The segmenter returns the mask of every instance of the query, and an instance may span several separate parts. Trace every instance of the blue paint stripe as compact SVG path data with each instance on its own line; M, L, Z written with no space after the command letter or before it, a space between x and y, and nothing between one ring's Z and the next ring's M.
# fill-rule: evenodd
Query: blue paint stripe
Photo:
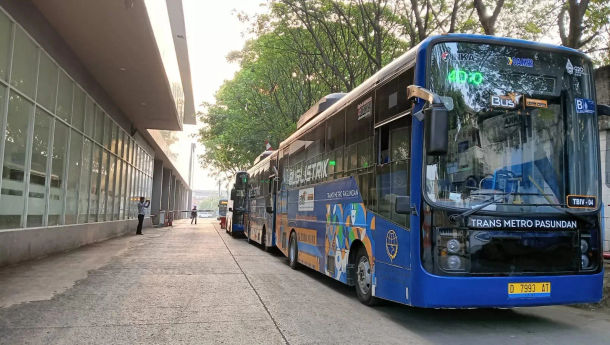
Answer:
M523 298L542 297L549 297L552 295L549 293L522 293L520 294L509 294L508 297L511 298Z
M318 247L313 245L301 242L298 242L298 250L318 257L321 258L321 253Z

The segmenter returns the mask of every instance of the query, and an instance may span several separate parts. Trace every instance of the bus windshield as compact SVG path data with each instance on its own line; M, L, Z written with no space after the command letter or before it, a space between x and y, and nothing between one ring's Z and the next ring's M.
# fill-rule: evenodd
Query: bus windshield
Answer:
M597 208L599 173L597 169L598 135L592 77L592 66L582 56L500 45L449 42L435 45L431 50L428 87L440 96L449 112L449 150L446 156L428 156L424 167L426 179L426 195L434 203L456 208L472 208L483 203L490 203L483 209L510 212L529 212L538 207L548 208L573 207L577 210L591 210ZM567 200L570 195L584 197L587 203L586 207L578 207Z

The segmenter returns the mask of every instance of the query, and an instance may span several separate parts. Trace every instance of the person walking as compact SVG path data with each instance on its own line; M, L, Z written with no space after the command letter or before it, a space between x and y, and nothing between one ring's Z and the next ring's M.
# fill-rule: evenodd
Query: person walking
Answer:
M140 197L140 201L137 205L138 209L138 224L137 228L136 235L142 235L142 227L145 214L145 208L148 208L150 204L150 200L146 200L146 202L144 197Z
M193 224L193 219L196 225L197 223L197 207L198 206L194 205L191 211L191 224Z

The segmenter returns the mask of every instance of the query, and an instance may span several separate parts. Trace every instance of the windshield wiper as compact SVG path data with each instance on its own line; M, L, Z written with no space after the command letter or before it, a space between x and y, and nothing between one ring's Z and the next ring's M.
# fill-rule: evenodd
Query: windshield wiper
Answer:
M512 193L510 192L504 192L506 193L495 194L490 197L484 201L479 205L462 213L456 215L456 214L449 216L449 220L454 223L458 223L463 226L463 220L467 217L483 209L484 208L501 200L497 200L496 197L502 198Z

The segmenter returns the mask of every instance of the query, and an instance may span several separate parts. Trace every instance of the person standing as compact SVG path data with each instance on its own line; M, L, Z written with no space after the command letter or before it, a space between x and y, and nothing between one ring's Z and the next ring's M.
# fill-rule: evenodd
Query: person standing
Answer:
M142 227L145 214L145 208L148 208L150 204L150 200L146 200L146 202L144 197L140 197L140 201L137 205L138 209L138 224L137 228L136 235L142 235Z
M191 211L191 224L193 224L193 219L196 225L197 223L197 209L196 205L194 205Z

